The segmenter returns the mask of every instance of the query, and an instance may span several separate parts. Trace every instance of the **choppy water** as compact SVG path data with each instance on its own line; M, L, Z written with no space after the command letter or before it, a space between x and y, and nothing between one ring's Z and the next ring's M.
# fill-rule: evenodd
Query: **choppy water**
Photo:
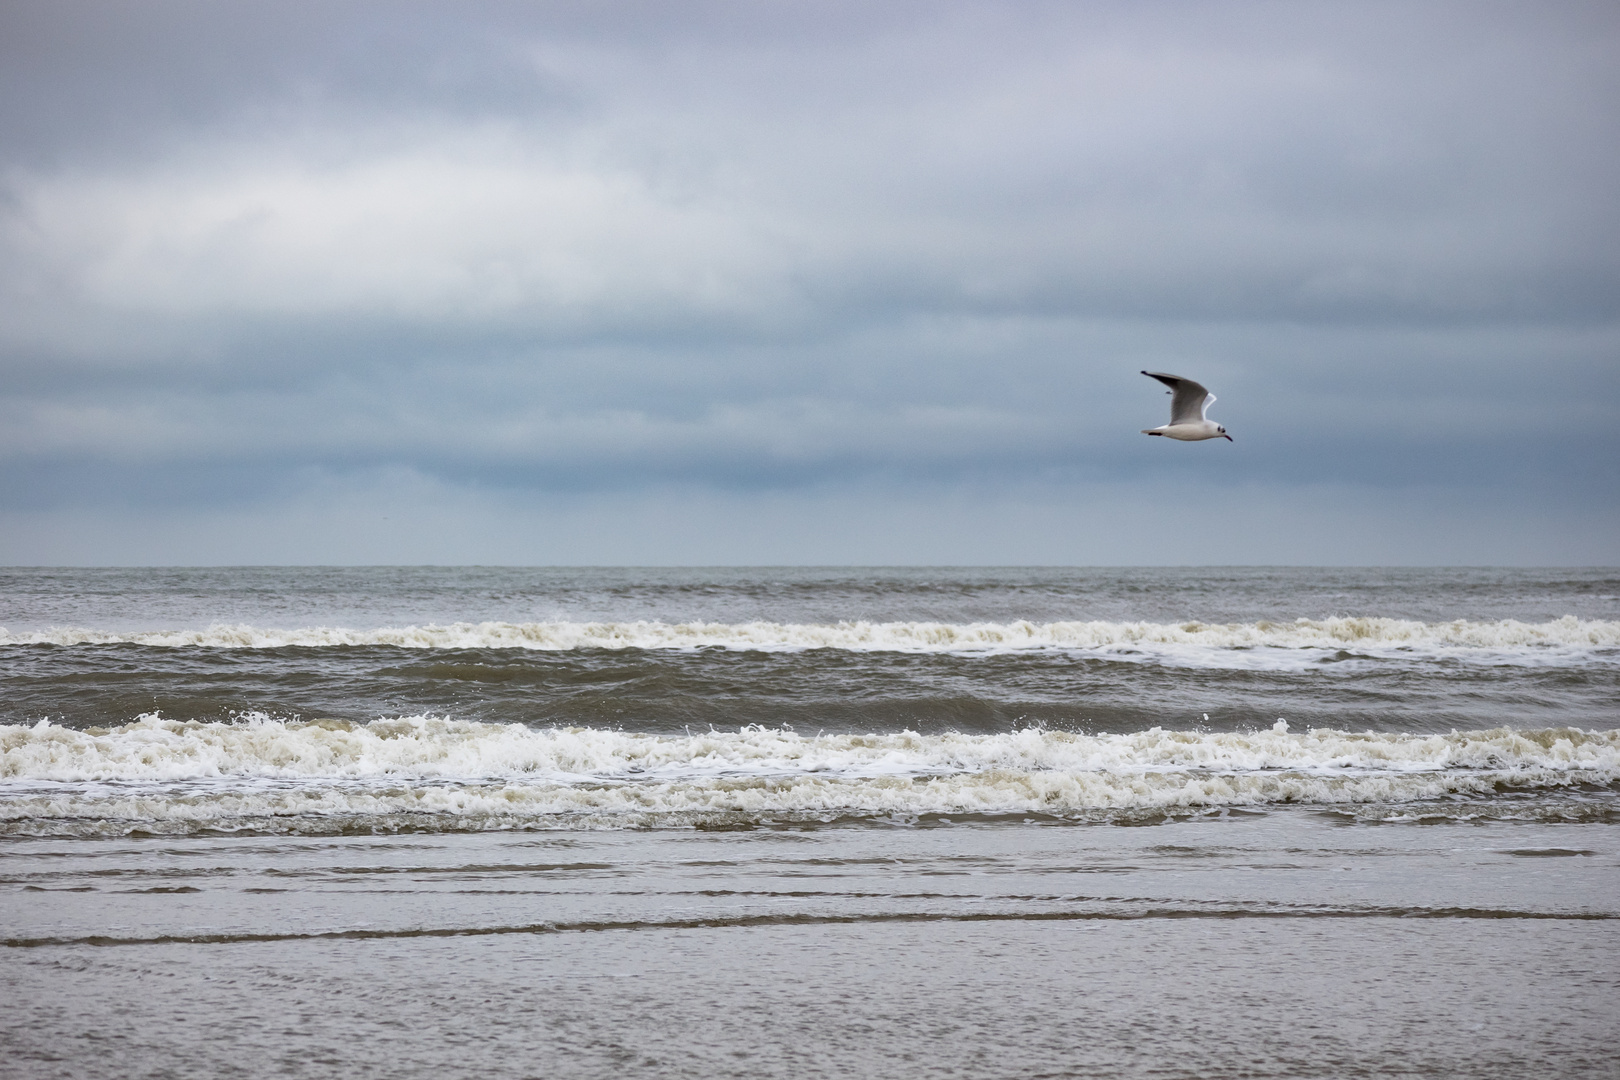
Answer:
M7 897L5 1040L30 1076L288 1074L694 1075L1612 1075L1620 963L1620 573L1610 570L556 570L411 569L0 570L0 895ZM106 1038L125 1047L117 1066L96 1064Z

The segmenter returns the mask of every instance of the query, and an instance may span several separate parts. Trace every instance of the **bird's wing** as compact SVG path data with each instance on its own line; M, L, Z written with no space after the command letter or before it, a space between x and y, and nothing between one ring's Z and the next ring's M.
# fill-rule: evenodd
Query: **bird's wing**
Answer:
M1173 393L1171 425L1198 422L1204 419L1204 411L1208 402L1214 400L1205 387L1189 379L1162 373L1143 371L1144 375L1154 378L1170 387Z

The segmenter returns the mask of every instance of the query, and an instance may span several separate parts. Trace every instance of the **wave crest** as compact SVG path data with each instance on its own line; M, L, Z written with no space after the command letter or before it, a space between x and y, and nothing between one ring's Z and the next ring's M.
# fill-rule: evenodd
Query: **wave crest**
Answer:
M669 824L706 814L763 815L1083 814L1111 810L1170 810L1279 804L1353 805L1620 784L1620 731L1596 732L1567 728L1414 735L1274 728L1237 734L1153 730L1115 735L1029 729L992 735L899 733L815 735L758 727L684 735L642 735L584 727L546 730L415 716L360 724L262 719L244 723L176 721L153 715L116 729L82 732L50 725L0 726L0 832L126 829L309 828L312 823L355 819L450 828Z
M1171 623L1090 621L970 623L848 621L831 624L611 622L497 622L434 624L364 630L324 627L280 629L218 624L202 629L118 633L88 629L64 628L13 633L0 628L0 645L79 645L132 644L164 648L242 648L381 646L415 649L520 649L550 651L593 649L689 650L707 648L778 651L821 649L873 652L993 653L1032 650L1063 650L1120 654L1146 652L1166 655L1203 653L1331 651L1536 657L1605 654L1620 649L1620 622L1566 617L1545 623L1457 620L1438 624L1368 616L1250 623Z

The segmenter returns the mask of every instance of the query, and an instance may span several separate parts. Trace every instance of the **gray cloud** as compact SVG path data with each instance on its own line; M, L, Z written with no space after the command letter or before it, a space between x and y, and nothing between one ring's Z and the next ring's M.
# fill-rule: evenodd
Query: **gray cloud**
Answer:
M200 521L318 503L332 487L434 501L603 498L630 518L685 491L808 507L845 490L849 507L884 505L883 490L970 501L1015 488L1030 508L1125 484L1147 492L1198 483L1284 508L1321 485L1389 494L1393 524L1428 485L1501 506L1532 498L1542 516L1616 502L1618 437L1602 425L1620 387L1618 20L1605 5L859 5L21 4L0 13L0 505L17 525L11 559L30 559L82 515L187 514ZM1140 367L1186 371L1211 384L1239 444L1165 448L1135 435L1165 409ZM359 529L304 560L386 557ZM631 561L675 561L650 536ZM1502 558L1537 560L1530 542L1504 542ZM107 541L92 561L140 558ZM1317 560L1304 536L1288 559Z

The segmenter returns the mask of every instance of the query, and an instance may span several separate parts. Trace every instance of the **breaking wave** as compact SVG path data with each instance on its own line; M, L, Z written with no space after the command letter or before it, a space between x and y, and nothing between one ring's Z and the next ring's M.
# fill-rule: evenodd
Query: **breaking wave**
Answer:
M1422 622L1373 617L1220 624L1080 621L947 624L934 622L841 622L836 624L607 622L452 623L365 630L321 627L288 630L217 624L207 628L121 633L82 629L9 632L0 627L0 645L138 644L147 647L249 649L300 647L384 646L414 649L521 649L555 651L594 649L692 650L706 648L776 651L834 649L846 651L980 654L1035 650L1057 650L1244 666L1345 650L1372 655L1472 658L1501 662L1540 663L1620 656L1620 622L1566 617L1551 622L1485 621Z
M900 817L948 814L1082 816L1111 811L1175 811L1288 803L1341 807L1620 784L1620 731L1500 729L1429 736L1273 728L1236 734L1162 730L1090 735L1034 728L992 735L899 733L814 735L761 727L680 735L645 735L589 728L545 729L417 717L358 723L264 719L238 723L176 721L150 715L116 729L80 731L50 725L0 726L0 833L27 834L430 828L441 829L671 826L719 818L755 821L776 817Z

